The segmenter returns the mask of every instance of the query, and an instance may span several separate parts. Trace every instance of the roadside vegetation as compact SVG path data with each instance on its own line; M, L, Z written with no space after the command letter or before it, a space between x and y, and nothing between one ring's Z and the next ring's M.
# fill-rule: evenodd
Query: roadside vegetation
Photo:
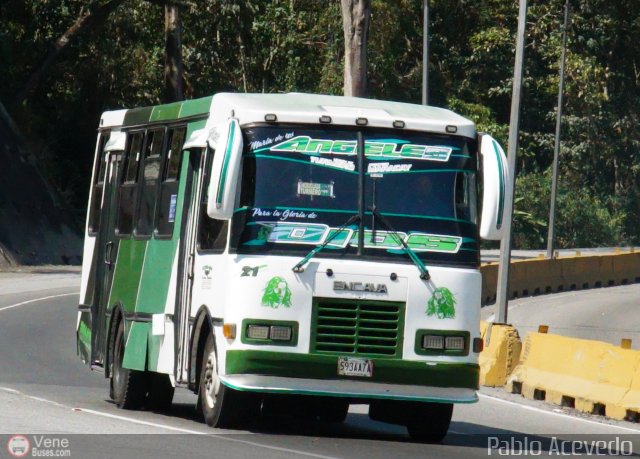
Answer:
M169 5L163 0L6 0L0 3L0 116L13 120L35 154L40 168L72 209L85 209L96 130L101 111L112 109L162 103L181 98L195 98L223 91L344 93L345 43L342 2L309 0L179 0ZM573 14L569 33L556 231L558 247L640 245L640 57L636 45L640 40L640 1L572 0ZM452 109L470 118L506 146L509 117L518 2L514 0L431 0L430 104ZM546 241L564 0L529 0L517 189L514 248L542 248ZM364 84L353 92L367 97L421 103L422 54L422 0L342 0L343 4L364 4L368 20ZM165 77L172 72L183 75L171 86ZM79 211L78 229L84 220ZM173 22L165 22L173 10Z

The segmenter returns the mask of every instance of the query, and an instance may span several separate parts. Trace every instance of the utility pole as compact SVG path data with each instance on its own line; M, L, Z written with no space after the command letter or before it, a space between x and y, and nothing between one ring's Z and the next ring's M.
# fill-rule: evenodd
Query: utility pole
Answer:
M428 105L428 75L429 53L429 0L423 0L423 64L422 87L422 105Z
M552 174L550 209L547 245L547 259L553 258L554 244L555 220L558 174L558 170L560 143L561 125L565 72L566 51L567 43L567 30L569 25L570 9L570 5L569 0L566 0L564 11L563 38L562 41L562 51L561 55L557 111L555 137L554 154Z
M511 248L513 205L513 199L515 192L516 164L518 141L522 79L524 55L524 45L527 9L527 0L519 0L519 10L513 88L511 106L509 134L507 155L510 174L509 174L511 194L505 196L504 218L505 226L505 235L501 241L498 276L497 295L496 301L498 309L496 323L507 324L509 289L509 275Z

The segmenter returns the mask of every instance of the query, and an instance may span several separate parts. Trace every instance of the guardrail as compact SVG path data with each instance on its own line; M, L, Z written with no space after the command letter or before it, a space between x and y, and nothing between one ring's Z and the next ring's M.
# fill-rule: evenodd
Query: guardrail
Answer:
M581 256L579 252L574 256L551 259L540 258L512 261L510 271L510 299L541 294L627 284L640 282L640 253L631 248L629 252L622 252L600 255L589 255ZM498 267L498 263L486 263L481 268L483 281L482 288L482 305L495 303Z

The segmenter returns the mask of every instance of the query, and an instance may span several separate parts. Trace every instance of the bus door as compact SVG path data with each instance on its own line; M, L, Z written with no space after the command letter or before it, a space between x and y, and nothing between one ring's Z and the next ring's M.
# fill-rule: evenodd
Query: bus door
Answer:
M185 194L184 215L180 242L179 271L175 326L176 330L176 356L176 376L178 381L186 382L188 377L189 349L190 336L189 332L191 296L194 278L193 273L196 248L197 227L203 190L205 186L203 178L206 155L202 149L191 149L189 153L189 166Z
M113 276L118 246L118 239L115 233L117 212L118 190L120 171L123 157L123 153L119 151L106 153L107 170L104 185L104 198L100 217L101 222L96 242L96 272L95 295L91 307L92 322L91 326L92 336L92 346L91 359L92 363L102 366L104 360L106 341L105 318Z

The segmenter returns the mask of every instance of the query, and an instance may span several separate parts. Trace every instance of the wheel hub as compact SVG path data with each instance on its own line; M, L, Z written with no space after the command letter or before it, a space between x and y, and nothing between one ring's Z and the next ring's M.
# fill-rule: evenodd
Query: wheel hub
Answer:
M219 391L220 381L217 374L216 361L214 352L211 352L207 360L205 370L204 368L205 398L206 402L209 408L213 408L215 405L217 397Z

